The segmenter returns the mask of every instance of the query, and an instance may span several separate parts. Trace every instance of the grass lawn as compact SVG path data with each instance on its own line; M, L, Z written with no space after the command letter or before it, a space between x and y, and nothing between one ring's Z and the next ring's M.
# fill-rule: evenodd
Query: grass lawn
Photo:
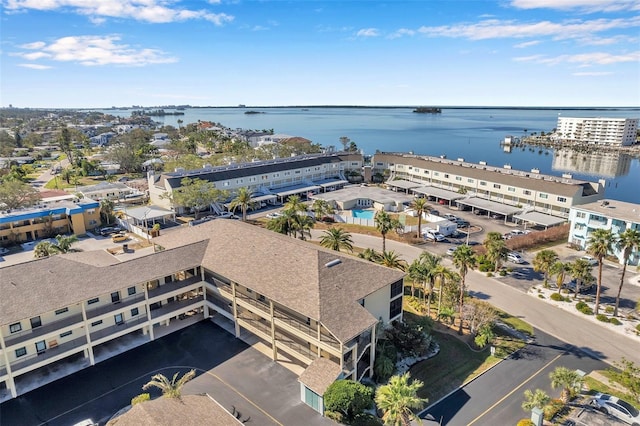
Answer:
M636 407L636 408L640 409L640 403L634 399L632 395L622 392L616 388L612 387L607 383L604 383L589 376L585 376L584 381L585 385L588 387L590 396L599 392L608 394L616 396L630 403ZM605 370L600 370L599 373L606 377L610 378L610 373Z

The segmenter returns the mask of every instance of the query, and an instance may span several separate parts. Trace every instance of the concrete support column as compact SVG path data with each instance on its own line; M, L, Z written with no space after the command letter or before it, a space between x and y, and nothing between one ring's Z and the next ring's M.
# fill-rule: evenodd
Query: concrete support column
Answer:
M238 338L240 337L240 327L238 323L238 312L236 300L236 286L235 282L231 281L232 291L233 314L234 318L235 337Z
M90 365L95 365L95 360L91 342L90 331L89 329L90 325L87 316L85 303L83 301L81 304L81 308L87 343L87 348L85 352L85 357L89 357Z
M374 324L371 330L372 334L371 335L370 359L370 365L369 378L373 377L375 361L376 343L376 328L377 324L378 323Z
M272 354L272 358L275 362L277 359L277 352L276 339L275 328L274 309L274 305L272 300L269 301L270 308L271 332Z
M17 392L10 365L7 351L4 338L0 333L0 349L2 349L5 365L7 372L8 378L6 383L8 388L10 391L13 398L17 397Z
M151 321L152 320L150 307L149 300L148 287L146 282L144 286L145 302L145 307L147 315L148 330L150 338L150 342L154 340L154 336L153 325Z

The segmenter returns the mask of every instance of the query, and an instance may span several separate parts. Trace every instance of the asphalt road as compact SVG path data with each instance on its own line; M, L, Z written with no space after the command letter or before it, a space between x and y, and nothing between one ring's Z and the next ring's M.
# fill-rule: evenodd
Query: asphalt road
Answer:
M524 390L544 389L551 397L559 397L560 389L551 389L549 375L556 367L561 366L574 370L579 369L588 374L591 370L607 369L607 364L589 356L578 349L543 332L535 330L535 340L520 351L503 361L489 371L430 407L422 415L423 417L430 413L436 420L442 420L442 425L503 425L516 424L518 420L530 416L521 409Z

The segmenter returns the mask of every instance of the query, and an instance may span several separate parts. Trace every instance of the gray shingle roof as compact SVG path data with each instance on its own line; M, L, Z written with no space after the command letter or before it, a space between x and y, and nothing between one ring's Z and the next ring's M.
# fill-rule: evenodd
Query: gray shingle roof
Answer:
M326 358L318 357L303 371L298 380L303 383L307 387L319 395L322 396L330 385L337 379L341 372L340 366L334 362Z

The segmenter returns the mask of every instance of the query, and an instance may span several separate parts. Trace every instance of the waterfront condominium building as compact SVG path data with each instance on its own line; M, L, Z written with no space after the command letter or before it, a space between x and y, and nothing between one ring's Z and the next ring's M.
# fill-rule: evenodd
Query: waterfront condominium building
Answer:
M403 273L238 221L216 220L195 226L179 228L153 240L155 250L146 255L123 261L106 251L84 252L60 255L3 268L0 291L0 396L14 397L40 385L59 363L64 364L64 374L92 365L136 345L145 343L195 321L211 317L238 337L249 335L263 342L275 361L283 356L305 368L299 379L303 401L323 413L322 396L329 384L339 378L361 379L372 375L375 358L376 332L380 324L402 319Z
M588 118L566 117L559 116L556 131L556 136L562 140L567 140L597 145L601 145L626 146L635 144L637 139L638 119L622 118Z
M586 249L590 237L592 232L597 229L606 229L611 230L616 237L627 229L634 229L640 232L640 205L636 204L613 200L607 199L596 202L572 207L570 214L570 232L568 242L577 246L582 249ZM640 260L640 249L636 247L629 260L629 264L634 265L638 265ZM613 254L618 258L620 264L624 263L623 251L615 245Z
M148 174L149 188L149 195L152 203L166 208L177 207L172 205L169 197L175 189L181 187L183 178L200 179L213 183L217 189L229 191L231 195L241 187L247 187L255 195L254 202L281 202L291 195L323 192L338 189L348 183L344 175L354 171L361 174L363 163L363 156L358 153L329 153L327 154L314 154L263 161L233 164L213 167L206 165L202 169L190 170L177 169L173 172L156 174L152 171Z
M422 194L447 203L456 203L463 208L469 207L499 213L506 216L514 216L526 217L526 213L537 214L541 223L545 223L541 215L553 216L567 219L572 206L596 201L604 198L604 181L594 182L575 179L566 174L561 177L542 174L536 169L529 171L514 170L508 165L501 167L490 166L482 162L477 164L466 162L462 159L452 160L444 158L394 153L376 153L372 161L374 170L388 174L387 185L418 194Z

